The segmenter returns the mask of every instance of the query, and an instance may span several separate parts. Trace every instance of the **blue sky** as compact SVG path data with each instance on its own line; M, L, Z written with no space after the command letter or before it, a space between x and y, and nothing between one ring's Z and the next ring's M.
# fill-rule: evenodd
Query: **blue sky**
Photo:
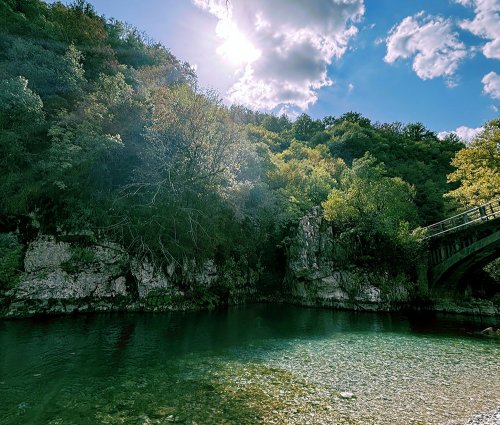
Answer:
M179 59L187 61L196 67L201 86L217 89L227 102L242 103L252 108L296 115L305 112L316 118L352 111L359 112L374 121L389 122L422 122L435 132L458 130L460 136L468 137L486 121L499 116L500 98L500 0L230 0L228 8L224 0L90 0L97 12L132 24L169 48Z

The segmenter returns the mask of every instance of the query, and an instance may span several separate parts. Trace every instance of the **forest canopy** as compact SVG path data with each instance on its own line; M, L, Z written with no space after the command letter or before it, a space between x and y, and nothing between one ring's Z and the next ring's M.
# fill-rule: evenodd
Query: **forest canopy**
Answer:
M405 259L419 241L414 229L445 218L455 205L442 196L447 193L463 207L484 202L498 195L498 120L487 124L485 131L468 148L453 134L441 140L421 123L377 123L355 112L315 119L303 113L296 119L225 105L217 94L200 88L192 67L130 25L99 16L90 4L80 0L67 7L61 3L47 4L39 0L0 0L0 223L4 232L22 217L29 217L42 233L87 235L114 240L136 255L146 257L158 267L190 257L244 262L280 275L283 271L283 249L299 220L313 207L321 204L336 233L350 241L350 256L360 268L373 265L384 251L383 264L404 272Z

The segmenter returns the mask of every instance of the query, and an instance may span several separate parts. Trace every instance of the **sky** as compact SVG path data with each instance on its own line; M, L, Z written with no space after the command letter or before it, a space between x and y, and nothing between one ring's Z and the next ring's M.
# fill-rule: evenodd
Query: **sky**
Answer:
M315 118L355 111L374 121L385 122L420 122L442 136L453 130L464 139L472 138L485 122L500 117L500 0L146 0L90 0L98 14L128 22L169 48L174 55L195 67L201 87L216 89L228 104L242 104L252 109L288 114L292 118L304 112Z

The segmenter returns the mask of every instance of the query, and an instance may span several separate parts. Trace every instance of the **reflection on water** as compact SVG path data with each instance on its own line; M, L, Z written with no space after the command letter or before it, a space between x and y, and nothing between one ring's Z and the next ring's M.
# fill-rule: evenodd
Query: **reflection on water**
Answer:
M183 313L88 315L0 322L0 423L162 423L174 421L186 423L250 423L273 421L277 423L304 423L304 414L316 418L312 423L396 423L437 423L441 420L495 408L500 394L500 344L493 340L480 337L477 332L489 324L478 319L436 316L360 313L270 305L254 305L209 312ZM402 390L413 398L415 419L391 404L391 397ZM496 379L480 386L481 377L475 377L481 369ZM427 414L424 407L430 403L416 386L426 391L432 399L433 412ZM342 389L355 393L351 400L344 401L338 396ZM475 390L468 403L462 400L467 388ZM446 392L447 381L463 387ZM441 395L432 393L435 386ZM464 408L452 408L460 403Z

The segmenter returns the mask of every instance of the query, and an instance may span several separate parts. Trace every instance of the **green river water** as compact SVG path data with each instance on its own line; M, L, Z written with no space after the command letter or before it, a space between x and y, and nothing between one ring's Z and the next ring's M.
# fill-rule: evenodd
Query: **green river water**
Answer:
M500 404L500 344L498 340L482 337L477 333L491 322L455 316L416 316L344 312L276 305L250 305L210 312L146 314L103 314L5 321L0 321L0 424L245 424L264 423L287 424L447 424L463 423L474 414L495 410Z

